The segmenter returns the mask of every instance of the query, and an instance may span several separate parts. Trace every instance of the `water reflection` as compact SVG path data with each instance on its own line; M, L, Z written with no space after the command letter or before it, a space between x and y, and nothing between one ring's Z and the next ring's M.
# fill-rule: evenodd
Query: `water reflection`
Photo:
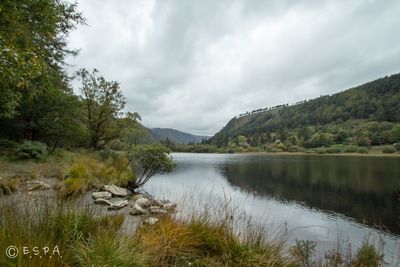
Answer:
M227 161L219 165L224 175L232 185L237 186L241 189L263 195L271 196L281 200L302 202L311 207L344 214L360 222L375 226L380 226L393 233L400 234L399 218L400 210L399 192L400 186L400 158L329 156L245 156L242 161Z

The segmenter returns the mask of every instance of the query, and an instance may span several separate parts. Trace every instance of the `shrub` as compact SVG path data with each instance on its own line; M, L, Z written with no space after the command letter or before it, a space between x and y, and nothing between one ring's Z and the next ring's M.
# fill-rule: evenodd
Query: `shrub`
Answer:
M342 153L342 149L339 147L328 147L330 148L326 148L326 153L335 154Z
M343 147L343 152L346 153L353 153L357 152L358 148L357 146L352 145L348 145Z
M396 152L396 150L394 146L386 146L382 148L382 152L386 154L390 154Z
M358 148L357 152L363 154L368 154L368 149L364 147L359 147L361 148Z
M304 152L307 150L303 148L298 146L291 146L289 147L288 147L287 151L290 152Z
M0 149L2 150L7 149L11 149L15 148L18 144L16 142L6 139L0 139Z
M322 147L320 148L318 148L314 149L314 152L318 154L325 154L326 153L326 149Z
M394 148L395 147L397 151L400 151L400 142L398 143L393 144Z
M34 141L26 141L21 144L17 146L16 150L17 154L16 154L19 159L42 159L48 155L48 149L46 144L40 142Z

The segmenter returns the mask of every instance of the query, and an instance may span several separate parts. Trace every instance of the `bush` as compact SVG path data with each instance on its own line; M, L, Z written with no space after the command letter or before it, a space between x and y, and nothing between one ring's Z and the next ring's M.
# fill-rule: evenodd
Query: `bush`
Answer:
M346 153L353 153L357 152L358 148L357 146L351 145L347 145L349 146L344 146L343 148L343 152Z
M396 150L394 146L386 146L382 148L382 152L386 154L390 154L396 152Z
M0 148L1 150L10 149L14 149L18 144L16 142L6 139L0 139Z
M314 149L314 152L318 154L325 154L326 153L326 149L322 147L320 148L318 148Z
M46 144L36 141L26 141L16 147L16 154L19 159L41 159L45 158L48 154L48 149Z
M368 149L364 147L360 147L357 151L359 153L364 154L368 154Z
M298 146L292 146L288 147L287 151L290 152L302 152L303 152L303 153L307 150L303 148Z
M397 151L400 151L400 142L398 143L393 144L394 148L395 147Z
M326 153L335 154L342 153L342 149L339 147L328 147L330 148L326 148Z

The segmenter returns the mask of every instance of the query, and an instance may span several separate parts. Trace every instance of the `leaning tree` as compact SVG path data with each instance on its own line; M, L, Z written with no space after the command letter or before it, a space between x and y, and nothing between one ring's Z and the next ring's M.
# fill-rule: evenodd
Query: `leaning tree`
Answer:
M174 166L174 164L170 155L170 150L166 147L160 144L145 144L135 146L129 153L129 161L133 166L135 170L139 173L137 177L127 182L126 186L130 191L135 192L139 188L143 186L150 178L156 174L168 172L172 170Z

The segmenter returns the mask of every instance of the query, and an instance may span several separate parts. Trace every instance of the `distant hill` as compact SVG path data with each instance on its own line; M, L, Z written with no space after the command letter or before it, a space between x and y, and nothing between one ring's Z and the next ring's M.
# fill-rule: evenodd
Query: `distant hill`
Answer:
M375 145L400 142L400 74L395 74L331 95L322 96L311 100L302 101L292 105L284 104L268 108L261 108L232 118L222 129L207 142L221 146L226 146L229 141L240 136L246 137L246 142L254 146L279 142L286 142L292 145L307 147L329 146L335 144L350 144L359 142Z
M177 144L200 143L201 143L203 139L207 139L211 137L205 136L195 135L179 131L174 129L166 128L152 128L151 130L150 128L150 133L153 138L158 141L164 141L168 139L174 143Z

